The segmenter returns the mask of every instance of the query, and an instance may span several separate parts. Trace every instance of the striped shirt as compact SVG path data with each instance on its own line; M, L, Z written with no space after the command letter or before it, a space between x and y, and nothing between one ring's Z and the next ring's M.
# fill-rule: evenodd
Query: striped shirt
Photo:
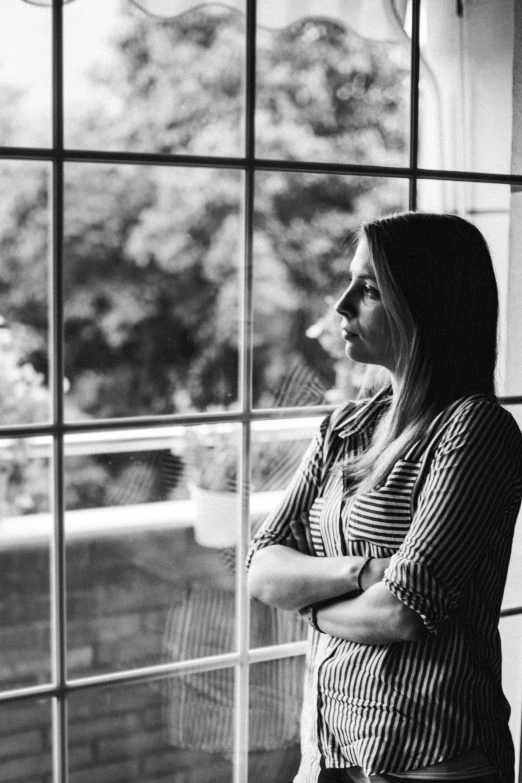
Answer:
M310 631L301 736L302 761L295 783L316 783L321 755L327 767L360 766L366 775L417 769L446 760L475 747L482 750L507 783L513 779L514 755L508 724L510 709L501 687L501 652L498 624L514 529L522 493L522 436L513 418L492 396L480 394L463 398L438 415L427 434L398 459L384 483L366 494L351 496L340 465L368 447L377 422L389 404L390 395L385 390L372 399L349 403L324 420L279 508L267 520L253 540L248 562L256 551L272 544L288 544L288 522L307 511L317 555L392 557L383 581L393 595L420 614L429 633L420 641L365 645ZM429 463L422 459L431 443Z

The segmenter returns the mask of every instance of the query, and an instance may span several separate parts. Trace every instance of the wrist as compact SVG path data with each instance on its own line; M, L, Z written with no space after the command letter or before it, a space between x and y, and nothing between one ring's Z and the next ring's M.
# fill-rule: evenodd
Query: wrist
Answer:
M345 558L348 561L346 583L353 590L365 590L377 582L383 577L380 571L380 559L369 556L355 556Z
M370 587L382 581L384 573L389 563L389 558L373 558L366 558L362 568L359 581L360 583L360 588L364 591Z
M361 566L359 570L357 582L357 587L362 593L373 583L371 580L371 573L369 574L371 568L372 562L376 559L371 556L365 559Z
M348 556L342 559L346 561L344 581L350 591L355 591L359 589L359 575L362 568L368 559L366 556Z
M317 612L321 607L321 605L316 605L312 604L308 606L303 608L300 613L303 617L313 629L320 633L323 633L317 622Z
M331 594L320 598L319 601L326 600L335 599L342 595L349 593L358 589L358 575L361 567L368 557L350 556L332 556L334 557L315 558L308 571L309 576L317 564L317 571L329 586ZM314 603L314 596L309 603Z

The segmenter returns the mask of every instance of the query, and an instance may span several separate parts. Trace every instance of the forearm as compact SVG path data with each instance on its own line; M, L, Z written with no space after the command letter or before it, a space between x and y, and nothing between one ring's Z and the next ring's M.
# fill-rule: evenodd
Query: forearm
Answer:
M427 633L421 617L413 610L409 608L392 595L382 582L372 586L356 598L342 600L318 609L316 613L317 625L324 633L358 643L375 645L406 641L418 641Z
M248 581L250 595L265 603L282 609L297 610L307 605L335 598L357 589L359 572L368 558L355 556L335 557L316 557L304 554L288 547L280 545L274 545L260 550L254 556L249 570ZM370 561L371 570L365 571L365 578L371 583L381 578L389 559L382 558Z

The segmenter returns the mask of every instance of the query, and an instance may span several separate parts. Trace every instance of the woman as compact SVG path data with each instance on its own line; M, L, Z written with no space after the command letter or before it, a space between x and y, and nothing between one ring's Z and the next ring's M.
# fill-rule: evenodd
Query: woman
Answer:
M348 287L336 305L349 358L387 368L392 384L373 397L347 403L324 421L283 501L255 537L249 557L249 588L252 596L271 605L304 613L311 625L302 724L302 761L295 783L380 779L512 781L514 763L513 748L508 726L509 706L502 692L498 623L514 528L522 493L522 436L510 414L500 407L494 394L498 300L491 258L484 238L474 226L457 216L402 212L364 225L348 276Z

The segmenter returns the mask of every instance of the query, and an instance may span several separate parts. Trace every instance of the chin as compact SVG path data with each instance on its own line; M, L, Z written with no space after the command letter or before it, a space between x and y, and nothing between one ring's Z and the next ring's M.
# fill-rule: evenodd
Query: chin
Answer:
M353 361L359 363L370 364L374 363L373 362L370 356L365 355L364 351L357 350L353 345L347 344L345 349L345 353L347 357Z

